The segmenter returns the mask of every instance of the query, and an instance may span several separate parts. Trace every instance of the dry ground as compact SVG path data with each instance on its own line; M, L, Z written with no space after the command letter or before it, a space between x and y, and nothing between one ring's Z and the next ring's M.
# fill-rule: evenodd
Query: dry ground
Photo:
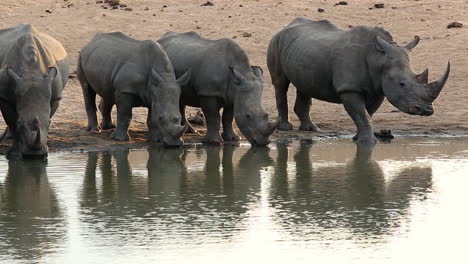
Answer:
M440 135L445 134L468 135L467 105L468 93L465 86L468 62L466 58L467 51L468 31L466 27L447 29L449 23L455 21L466 23L468 2L460 0L445 1L423 0L357 1L349 0L347 5L335 5L338 0L264 0L250 1L228 0L212 0L214 6L200 6L206 1L196 0L122 0L132 11L104 9L94 0L2 0L0 4L0 28L10 27L19 23L30 23L59 40L69 53L74 69L79 50L98 32L121 31L135 38L156 40L167 31L196 31L205 37L214 39L223 37L234 38L246 51L253 65L258 65L265 69L263 105L274 119L277 115L273 88L266 66L266 50L271 37L296 17L301 16L313 19L327 19L343 28L353 25L381 26L392 33L394 39L401 43L411 40L416 33L423 41L413 50L412 61L416 73L429 66L431 79L437 78L442 74L448 59L452 61L452 72L445 89L435 103L436 113L430 117L414 117L397 111L386 101L373 118L375 129L391 129L395 133L406 135L416 133ZM58 112L54 117L48 143L52 149L77 148L89 148L115 144L107 139L109 133L91 134L84 132L86 118L80 86L76 78L71 78L68 83ZM311 113L313 119L324 131L318 134L291 132L275 133L275 137L350 134L354 133L354 125L341 106L314 100ZM132 123L131 132L134 146L143 146L147 134L145 124L146 110L136 109ZM290 89L289 98L292 123L298 128L298 120L292 111L294 99L294 89ZM385 8L371 8L377 3L385 3ZM199 141L201 136L191 136L188 141ZM6 126L1 119L0 131ZM318 8L323 8L325 12L317 12ZM243 36L246 31L251 37ZM4 144L0 151L6 150Z

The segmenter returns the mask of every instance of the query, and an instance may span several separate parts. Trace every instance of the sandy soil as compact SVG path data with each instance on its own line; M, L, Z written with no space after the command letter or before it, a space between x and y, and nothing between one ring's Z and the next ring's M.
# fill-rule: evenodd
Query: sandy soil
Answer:
M466 24L468 2L459 0L445 1L425 0L355 1L349 0L347 5L335 5L336 0L262 0L250 1L228 0L212 0L214 6L201 6L206 1L196 0L122 0L132 10L103 8L108 5L92 0L2 0L0 4L0 29L22 23L30 23L59 40L69 53L74 69L79 50L98 32L121 31L135 38L156 40L167 31L196 31L205 37L215 39L225 37L234 38L246 51L253 65L259 65L265 70L263 103L271 118L277 117L273 87L266 66L266 49L271 37L296 17L301 16L313 19L328 19L343 28L353 25L381 26L390 31L397 42L402 43L409 41L417 34L423 39L413 51L412 64L416 72L421 72L425 67L429 67L431 80L440 77L449 58L452 63L452 72L444 90L434 104L436 113L430 117L412 116L399 112L386 101L373 118L375 130L390 129L396 134L462 135L468 133L467 107L468 97L464 81L467 76L466 70L468 62L465 57L467 53L468 31L466 27L447 29L449 22L457 21ZM93 134L85 132L86 118L80 85L76 78L71 78L68 83L58 112L53 118L53 123L49 136L49 145L52 150L63 149L87 149L117 144L107 139L110 133ZM274 138L349 135L354 134L354 125L342 106L314 100L311 113L313 119L321 129L322 133L276 132ZM133 138L130 143L136 147L145 145L147 134L145 123L146 109L135 109L130 133ZM299 121L292 110L295 97L295 89L290 89L289 96L291 119L297 129ZM200 142L201 135L184 137L189 142ZM373 8L375 3L385 3L385 8ZM0 131L6 127L0 119ZM5 144L0 147L0 152L5 152ZM318 12L318 8L322 8L325 12Z

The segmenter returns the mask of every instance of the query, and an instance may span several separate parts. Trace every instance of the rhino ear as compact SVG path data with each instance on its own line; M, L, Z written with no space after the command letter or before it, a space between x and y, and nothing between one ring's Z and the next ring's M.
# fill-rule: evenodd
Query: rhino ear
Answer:
M416 35L413 40L406 45L405 44L405 48L409 51L410 51L418 44L420 39L419 36Z
M186 85L190 80L191 76L191 71L190 69L186 71L182 76L177 79L177 82L180 87L182 87Z
M241 73L240 73L232 66L229 67L234 77L234 82L237 84L239 84L247 80L246 79Z
M252 70L257 77L262 78L263 76L263 69L261 67L257 66L251 66Z
M53 66L51 66L50 65L48 74L46 78L49 82L50 81L54 80L57 75L57 68Z
M393 48L393 46L389 43L380 37L378 36L376 36L376 49L383 52L387 53L391 51Z

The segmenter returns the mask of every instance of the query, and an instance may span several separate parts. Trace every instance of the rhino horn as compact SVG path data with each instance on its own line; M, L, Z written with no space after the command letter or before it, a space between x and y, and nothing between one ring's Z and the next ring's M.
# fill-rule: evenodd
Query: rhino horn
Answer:
M18 75L11 67L7 66L7 72L10 77L14 80L17 81L21 80L21 76L20 78Z
M416 82L420 83L421 84L428 84L428 80L429 70L426 68L422 73L418 74L415 76Z
M420 39L419 36L415 36L413 40L406 45L405 46L406 49L410 51L418 44Z
M41 149L41 129L39 128L36 133L36 135L33 143L31 147L33 149L37 150Z
M440 93L446 82L449 76L450 70L450 62L448 62L446 70L443 76L438 80L426 85L426 88L429 96L432 101L434 101Z
M186 123L182 126L181 127L179 131L178 136L178 137L182 137L188 128L188 123Z

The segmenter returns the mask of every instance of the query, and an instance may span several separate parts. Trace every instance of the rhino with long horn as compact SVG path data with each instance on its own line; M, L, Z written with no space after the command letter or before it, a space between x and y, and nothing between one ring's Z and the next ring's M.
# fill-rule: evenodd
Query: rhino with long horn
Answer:
M327 20L314 21L303 18L297 18L273 37L269 45L267 55L267 63L275 90L279 119L278 130L291 130L292 126L288 119L287 91L291 82L297 89L297 96L294 110L301 122L299 130L318 131L318 127L312 122L309 113L312 98L324 101L343 104L346 110L353 120L357 128L357 135L353 138L360 143L376 143L370 118L381 105L385 97L393 105L403 112L413 115L429 116L434 112L432 104L444 87L450 72L450 62L440 80L428 83L430 73L427 69L420 74L415 74L411 67L409 53L420 41L417 36L405 46L400 46L395 43L390 33L379 27L372 28L363 26L356 26L349 30L341 30Z

